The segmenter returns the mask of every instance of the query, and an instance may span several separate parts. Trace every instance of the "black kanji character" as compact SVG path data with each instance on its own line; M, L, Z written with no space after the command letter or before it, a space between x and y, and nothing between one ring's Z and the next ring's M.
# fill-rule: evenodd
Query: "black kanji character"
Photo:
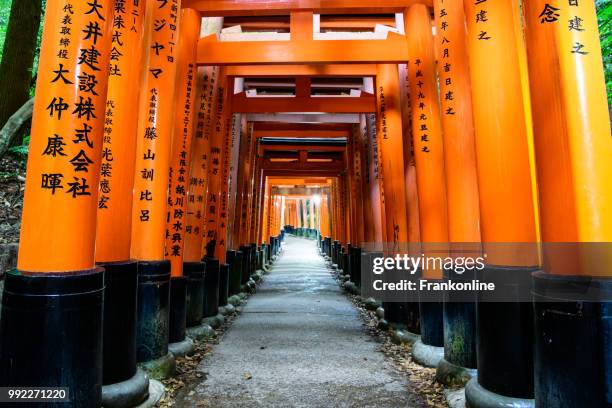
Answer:
M74 181L67 185L71 187L65 192L68 194L72 194L72 198L76 198L78 196L90 196L91 192L88 189L91 187L87 184L87 180L85 178L81 178L80 180L76 177L74 177Z
M85 64L95 71L100 71L100 69L97 65L99 64L99 60L98 60L101 54L93 45L88 49L79 49L80 55L78 59L77 64L82 65L80 64Z
M543 10L538 17L539 17L541 18L540 22L543 23L547 23L556 22L560 16L557 12L559 9L547 3L546 3Z
M50 189L52 194L54 194L56 189L63 189L62 182L63 174L57 173L44 173L42 175L41 188L46 189Z
M64 70L63 66L60 62L58 70L52 71L52 72L56 74L56 76L51 82L51 83L55 83L56 82L60 79L65 83L63 84L73 84L73 82L72 82L65 77L64 74L69 73L69 70Z
M48 137L47 145L42 155L44 155L56 157L57 155L62 156L67 156L64 152L64 147L67 144L63 142L63 137L56 134L52 137Z
M587 55L588 53L587 51L583 51L584 46L582 43L576 42L575 43L571 52L577 54L583 55Z
M82 32L85 33L85 37L82 39L87 40L93 38L93 45L97 44L98 37L102 36L102 32L100 26L98 22L92 22L90 21Z
M101 15L99 10L97 9L102 9L103 7L102 5L98 3L98 0L92 0L92 2L87 3L88 5L92 7L89 11L85 13L87 15L92 14L95 12L99 18L103 21L105 21L104 17Z
M93 160L89 159L85 152L81 149L80 151L74 158L69 161L74 167L74 171L77 172L88 172L88 168L90 164L93 164Z
M57 112L58 117L58 120L61 120L61 116L63 111L67 110L69 106L66 102L65 104L63 97L58 98L54 97L53 99L46 109L50 111L50 116L53 117L54 112Z
M583 24L583 19L577 16L574 16L573 18L569 20L569 31L584 31Z
M85 116L88 121L92 119L92 118L96 118L95 112L95 107L92 101L91 97L88 97L86 101L82 96L79 96L80 99L78 103L75 104L75 109L71 114L77 114L79 119Z
M95 88L98 83L97 79L95 75L90 75L85 72L78 76L79 82L79 90L83 92L90 93L96 96L98 95Z

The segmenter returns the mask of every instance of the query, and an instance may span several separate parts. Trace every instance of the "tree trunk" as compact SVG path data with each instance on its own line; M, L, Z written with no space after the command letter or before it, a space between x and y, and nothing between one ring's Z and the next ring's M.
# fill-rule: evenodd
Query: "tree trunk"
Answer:
M2 59L0 66L0 129L11 116L30 99L29 92L32 76L32 70L37 42L37 36L40 24L42 5L42 0L13 0L10 17L5 40Z
M4 155L11 146L11 141L15 139L19 131L25 127L24 125L31 120L33 112L34 98L31 98L15 113L11 116L4 126L0 130L0 157L4 156Z

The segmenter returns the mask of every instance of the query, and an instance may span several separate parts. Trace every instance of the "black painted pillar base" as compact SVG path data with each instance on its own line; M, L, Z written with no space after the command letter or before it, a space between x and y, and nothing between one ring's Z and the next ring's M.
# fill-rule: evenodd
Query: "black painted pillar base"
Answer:
M137 338L137 360L152 378L161 379L166 378L174 373L175 366L173 356L168 352L170 309L170 261L165 260L161 261L138 261Z
M558 276L535 271L534 275L535 339L534 359L535 367L535 398L537 407L612 407L612 279L577 276Z
M350 279L357 287L361 287L361 266L362 252L361 248L357 247L351 247L349 250L349 263Z
M103 336L103 384L107 385L125 381L133 377L137 370L136 361L136 340L137 278L137 263L132 261L107 263L99 265L105 269L104 285L105 283L104 298Z
M464 292L458 293L450 291L445 296L443 310L444 338L444 357L437 366L436 379L439 383L452 387L463 387L472 378L476 375L476 292ZM445 276L455 281L469 281L477 276L472 272L466 271L460 274L449 271Z
M150 383L149 376L142 370L138 368L133 376L127 380L112 384L102 386L102 406L106 408L131 408L139 405L148 399L149 395L149 387Z
M229 283L230 267L228 264L220 264L219 287L219 301L218 299L219 306L226 306L228 302Z
M415 361L420 364L427 367L437 367L444 354L443 317L443 309L441 300L442 296L440 296L440 300L431 299L419 302L421 325L420 323L421 334L421 338L415 342L412 353ZM429 281L434 281L430 278Z
M330 243L330 260L333 268L337 268L337 253L336 249L337 245L336 241L334 241Z
M251 243L250 246L251 259L250 270L250 275L251 277L256 274L257 266L257 246L255 243Z
M170 309L169 332L169 343L176 343L181 342L185 339L186 323L186 289L187 279L183 276L179 277L171 277L170 286Z
M400 298L393 302L383 302L384 318L392 328L406 331L415 336L421 335L421 323L419 302L416 294L407 292L403 294ZM389 282L393 282L398 271L390 270L383 271L383 279ZM371 270L374 258L383 256L381 252L372 253L369 261L370 265L367 269ZM421 274L420 270L410 277L406 276L403 278L415 280L419 278ZM372 273L366 275L368 281L372 279Z
M240 252L242 252L242 263L241 284L241 291L245 291L242 288L247 284L250 278L250 274L251 256L250 246L240 246Z
M397 329L406 330L413 334L420 335L421 331L420 326L420 318L419 303L412 301L406 301L404 302L383 302L385 320L393 327Z
M341 252L342 248L340 243L338 240L334 240L332 244L332 263L336 268L340 269L340 265L341 261L340 256L341 258Z
M186 336L186 308L187 278L183 276L171 277L170 284L170 315L169 338L168 350L176 357L181 357L193 354L195 350L195 346L192 339Z
M106 407L130 407L141 403L148 396L149 379L136 365L136 330L137 308L137 263L133 261L109 263L98 265L105 268L105 276L103 332L103 374L102 405Z
M268 246L265 242L263 243L262 243L260 247L261 259L261 268L259 269L265 270L267 267L269 258L268 255Z
M219 291L220 269L219 259L214 258L207 258L206 261L205 286L203 317L207 318L216 316L219 312Z
M263 269L264 263L263 249L264 248L260 247L256 250L257 255L256 262L256 271L261 270Z
M448 386L457 387L463 386L472 378L476 375L476 302L445 302L443 311L444 329L444 356L437 368L436 380L441 383Z
M270 244L269 257L270 264L272 264L275 258L276 254L276 245L277 247L276 241L277 241L276 237L272 237L272 235L269 240Z
M443 324L443 312L442 302L427 301L427 302L419 302L421 326L420 324L422 342L427 345L438 347L444 347Z
M345 251L345 249L341 247L340 250L338 269L341 270L343 274L348 275L350 280L350 275L348 270L349 264L349 256L348 251Z
M229 266L230 270L229 282L228 291L228 296L238 295L240 291L242 276L242 251L228 250L226 254L226 260Z
M517 406L533 406L533 303L519 301L529 298L531 290L531 275L534 269L526 267L496 267L488 266L478 274L481 282L491 282L496 284L496 292L490 295L479 291L476 309L477 317L477 350L478 360L477 364L478 376L470 381L466 387L466 402L468 407L475 408L488 407L488 401L504 401L509 400ZM486 298L490 296L502 296L509 300L512 295L516 298L516 302L495 302L495 298Z
M185 262L183 265L183 271L184 275L187 279L186 296L186 327L192 327L200 325L203 316L204 302L205 268L206 266L204 262Z
M4 387L68 387L68 399L78 402L78 406L97 407L101 405L103 371L102 362L104 268L96 268L86 271L72 272L68 274L48 274L24 275L17 271L6 273L3 296L0 329L0 385Z

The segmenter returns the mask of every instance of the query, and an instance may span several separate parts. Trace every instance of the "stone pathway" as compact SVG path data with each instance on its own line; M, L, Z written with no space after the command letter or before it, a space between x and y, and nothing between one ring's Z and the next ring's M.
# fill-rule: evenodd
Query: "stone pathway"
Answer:
M240 315L225 334L210 356L202 361L198 369L204 373L202 382L185 387L177 397L175 406L186 407L207 406L222 407L425 407L424 403L411 389L411 385L385 361L383 354L377 351L378 344L364 332L359 314L349 300L344 296L317 252L315 241L288 236L282 253L256 294L250 298Z

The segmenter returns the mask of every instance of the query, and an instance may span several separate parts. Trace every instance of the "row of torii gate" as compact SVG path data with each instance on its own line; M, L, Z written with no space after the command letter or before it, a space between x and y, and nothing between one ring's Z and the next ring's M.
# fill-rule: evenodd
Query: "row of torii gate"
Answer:
M192 0L47 0L26 182L18 268L6 276L0 342L1 386L66 386L72 406L101 406L102 390L136 378L136 363L171 364L167 344L185 341L185 326L197 324L226 300L212 293L194 300L192 285L218 285L220 277L229 281L229 295L236 294L258 267L264 267L279 252L282 225L298 222L296 202L316 216L307 225L340 244L387 243L388 250L406 242L483 242L489 269L531 274L550 300L567 296L553 284L593 284L602 291L600 302L573 298L561 303L478 303L475 309L445 320L444 329L474 344L473 351L449 358L454 366L479 370L465 391L469 406L603 407L612 404L612 349L609 301L612 260L612 144L594 2L590 0L526 0L520 3L496 0L277 1ZM222 32L223 17L264 25L279 16L287 20L285 32L272 37ZM345 97L312 95L316 78L364 78L360 93ZM291 78L293 95L253 96L243 88L247 78ZM342 18L351 15L367 25L379 15L394 16L392 26L375 33L326 34L324 27L336 26L359 32ZM558 257L543 257L532 244L498 252L492 243L533 244L540 242L583 243ZM600 243L596 258L584 243ZM421 315L421 330L437 318ZM441 279L438 271L423 271L426 278ZM459 331L464 318L473 332Z

